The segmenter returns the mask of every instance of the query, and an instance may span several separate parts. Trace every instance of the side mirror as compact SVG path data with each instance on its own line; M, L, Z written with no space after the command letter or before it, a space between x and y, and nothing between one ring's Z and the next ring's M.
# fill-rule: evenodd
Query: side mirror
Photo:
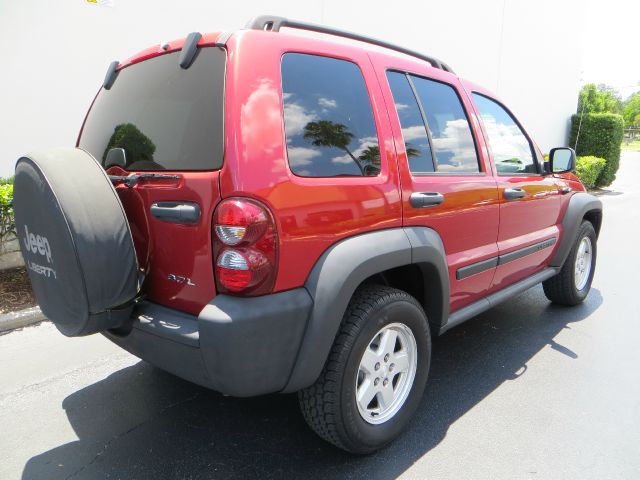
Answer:
M558 147L551 150L549 154L549 172L555 174L570 172L575 169L576 158L575 151L568 147Z

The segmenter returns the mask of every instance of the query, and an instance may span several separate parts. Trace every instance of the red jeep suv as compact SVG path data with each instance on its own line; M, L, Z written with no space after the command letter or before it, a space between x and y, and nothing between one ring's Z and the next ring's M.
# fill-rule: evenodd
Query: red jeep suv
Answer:
M588 193L572 172L576 154L569 148L552 149L548 162L511 111L486 89L458 77L444 62L373 38L279 17L257 17L244 30L199 35L151 47L125 61L112 63L81 128L76 147L35 152L17 160L15 183L15 213L24 257L41 309L68 337L100 332L131 353L178 376L231 396L252 396L278 392L297 392L304 418L320 436L348 452L369 453L385 445L403 430L418 406L427 382L433 337L541 282L550 301L575 306L586 298L594 275L602 203Z

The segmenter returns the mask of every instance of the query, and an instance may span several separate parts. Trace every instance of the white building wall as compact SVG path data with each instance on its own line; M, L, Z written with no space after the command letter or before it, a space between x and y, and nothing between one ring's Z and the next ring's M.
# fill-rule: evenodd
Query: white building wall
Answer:
M95 6L84 0L0 1L0 41L4 47L4 60L0 77L0 176L11 175L15 161L22 153L44 147L73 144L87 109L102 81L108 64L115 59L124 59L142 49L166 40L182 37L192 31L232 30L243 26L251 16L268 13L325 24L377 37L439 57L460 75L493 90L516 114L544 151L565 143L569 116L575 111L581 64L581 37L575 34L584 20L583 3L577 0L557 1L487 0L439 2L421 1L272 0L267 4L254 0L234 2L215 2L208 0L112 0L113 7Z

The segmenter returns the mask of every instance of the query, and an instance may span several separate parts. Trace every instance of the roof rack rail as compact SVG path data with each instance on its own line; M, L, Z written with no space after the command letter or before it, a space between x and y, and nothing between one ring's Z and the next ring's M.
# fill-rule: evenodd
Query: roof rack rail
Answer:
M436 68L455 74L455 73L448 65L436 58L396 45L374 38L342 30L311 23L289 19L282 17L265 15L256 17L246 24L246 28L249 29L270 31L277 32L283 27L298 29L333 35L351 39L383 47L415 57L426 61Z

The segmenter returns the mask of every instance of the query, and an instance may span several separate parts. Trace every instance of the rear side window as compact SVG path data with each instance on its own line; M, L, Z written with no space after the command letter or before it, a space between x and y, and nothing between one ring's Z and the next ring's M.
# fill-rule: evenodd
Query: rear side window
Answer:
M429 173L434 172L434 167L431 148L428 135L418 103L406 74L389 70L387 75L401 127L411 173Z
M506 175L516 173L537 173L537 168L529 141L511 115L498 103L480 94L473 93L474 101L479 112L486 131L498 174Z
M380 171L380 149L370 100L362 74L358 66L352 62L308 54L288 53L282 58L282 82L284 119L288 160L292 172L299 176L312 177L360 176L377 176Z
M78 145L104 164L110 149L122 148L125 152L125 168L129 170L207 170L218 169L222 166L224 141L223 132L224 84L226 60L226 51L213 47L199 49L197 57L191 66L185 70L179 67L179 52L166 54L132 65L121 70L110 90L101 89L88 116Z
M450 173L475 173L479 172L478 158L474 140L469 123L460 99L452 86L412 75L410 76L426 116L427 127L431 134L432 146L435 156L437 172Z

